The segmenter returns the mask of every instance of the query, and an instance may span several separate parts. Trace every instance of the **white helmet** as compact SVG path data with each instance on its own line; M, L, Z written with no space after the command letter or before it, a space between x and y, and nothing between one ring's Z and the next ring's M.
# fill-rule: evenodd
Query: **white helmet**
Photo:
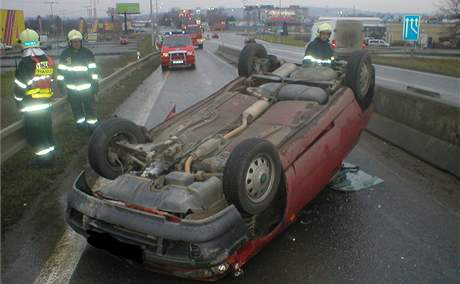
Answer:
M27 48L39 47L40 45L39 36L37 32L31 29L27 29L23 31L22 31L19 37L20 42L25 50L26 47Z
M75 30L71 30L68 34L68 39L69 41L76 40L82 40L83 38L82 34L77 30L73 29Z
M323 23L319 25L318 29L318 33L325 32L329 32L329 34L332 30L331 26L329 26L331 25L327 23Z

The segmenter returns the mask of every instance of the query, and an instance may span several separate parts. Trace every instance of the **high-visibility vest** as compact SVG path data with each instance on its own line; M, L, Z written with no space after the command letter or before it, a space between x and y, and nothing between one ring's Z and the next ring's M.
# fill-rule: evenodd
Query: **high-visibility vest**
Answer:
M33 61L36 63L35 66L34 76L31 81L27 82L27 85L30 85L30 87L25 93L30 96L34 99L49 98L53 96L52 85L52 81L54 70L54 62L50 57L46 55L47 61L41 61L37 56L32 56Z

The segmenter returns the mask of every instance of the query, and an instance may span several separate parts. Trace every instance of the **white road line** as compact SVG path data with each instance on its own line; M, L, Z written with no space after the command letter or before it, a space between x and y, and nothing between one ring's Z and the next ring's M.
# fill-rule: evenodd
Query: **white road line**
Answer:
M86 246L86 240L69 228L67 227L61 239L41 270L39 275L34 282L34 284L55 284L68 283L71 278L73 273L77 266L83 252Z

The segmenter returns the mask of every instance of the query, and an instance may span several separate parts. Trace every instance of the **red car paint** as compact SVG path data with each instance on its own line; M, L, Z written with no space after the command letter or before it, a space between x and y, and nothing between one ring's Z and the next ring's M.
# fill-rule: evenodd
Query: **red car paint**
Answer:
M263 248L295 221L300 211L326 187L335 174L340 168L343 160L351 151L359 139L360 135L365 128L373 112L373 106L369 107L367 111L363 112L354 97L352 90L348 88L342 88L334 97L335 102L330 105L325 115L319 115L306 127L310 129L300 132L303 134L281 148L279 152L284 172L284 178L286 194L286 205L282 220L270 233L248 241L237 251L228 257L226 262L233 271L237 271ZM287 114L298 112L304 106L300 105L297 110L294 102L279 103L265 113L266 120L262 122L267 125L271 122L287 126L292 121ZM157 272L182 276L202 273L201 269L180 268L171 266L166 267L151 267L150 269ZM222 276L213 278L201 278L205 281L216 280Z
M174 39L190 39L189 35L173 35L165 37L165 38L161 48L160 58L161 62L161 66L164 68L179 67L189 67L195 65L195 52L194 47L191 40L188 40L186 45L178 45L174 44Z
M366 126L373 111L372 107L363 113L355 100L351 89L345 89L343 94L339 97L337 102L331 106L329 114L320 118L303 137L299 137L296 141L280 151L280 156L283 166L285 175L287 202L283 220L273 231L266 235L248 242L238 251L227 259L228 263L236 270L243 266L246 262L279 234L289 225L295 221L299 212L328 184L333 176L340 168L342 161L351 151L357 142L357 139ZM316 143L319 139L321 137L321 143Z

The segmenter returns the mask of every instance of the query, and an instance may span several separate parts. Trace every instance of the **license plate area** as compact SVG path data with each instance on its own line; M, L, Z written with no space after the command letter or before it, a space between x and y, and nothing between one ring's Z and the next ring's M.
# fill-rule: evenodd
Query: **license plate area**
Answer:
M176 54L171 54L171 62L173 65L180 64L184 64L185 62L185 54L183 53L174 53Z
M97 248L105 250L114 255L128 259L140 264L142 264L144 260L143 256L143 252L140 246L126 243L120 241L108 234L103 233L91 232L87 240L89 244Z

